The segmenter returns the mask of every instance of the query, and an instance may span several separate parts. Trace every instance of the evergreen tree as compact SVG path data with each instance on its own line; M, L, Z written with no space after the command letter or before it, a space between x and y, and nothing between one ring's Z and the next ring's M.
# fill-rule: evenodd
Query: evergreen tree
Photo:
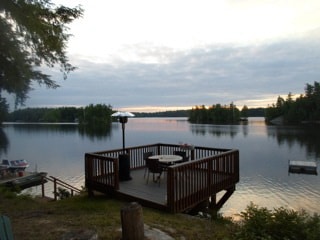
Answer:
M318 82L314 82L314 85L306 84L305 90L305 94L300 96L294 101L292 93L289 93L285 100L279 96L276 105L274 104L266 109L266 121L269 122L273 119L277 117L282 116L285 124L299 124L303 122L313 122L320 121L320 85Z
M238 122L240 119L240 112L238 108L232 103L228 106L223 106L220 104L212 105L211 107L207 108L203 105L200 107L197 106L190 111L189 121L192 123L199 123L220 124L232 124Z
M241 117L243 118L247 118L248 116L249 109L248 108L246 105L244 105L241 111Z

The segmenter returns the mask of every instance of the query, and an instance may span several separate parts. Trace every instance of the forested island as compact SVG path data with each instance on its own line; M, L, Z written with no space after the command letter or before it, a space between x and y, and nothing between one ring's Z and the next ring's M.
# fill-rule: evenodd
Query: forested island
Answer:
M241 111L232 103L228 106L219 104L212 105L212 106L208 108L203 105L201 107L197 106L193 108L190 112L189 121L192 123L197 123L220 124L231 124L238 123L241 119L246 119L248 116L248 109L245 105Z
M277 99L276 104L273 104L266 109L265 119L267 123L271 123L275 122L275 119L278 119L278 123L283 124L292 124L315 123L320 123L320 86L319 82L314 82L314 85L306 84L305 90L305 94L301 94L298 98L294 99L292 93L289 93L286 100L279 96Z
M223 124L235 124L242 120L244 120L248 117L259 116L265 116L265 121L269 124L277 124L296 125L308 123L320 123L320 82L314 82L314 84L306 84L305 93L294 99L292 93L289 93L286 99L284 99L280 96L278 96L276 103L264 108L248 109L246 105L240 110L232 103L228 105L215 104L208 108L203 105L194 107L190 112L189 121L193 123Z

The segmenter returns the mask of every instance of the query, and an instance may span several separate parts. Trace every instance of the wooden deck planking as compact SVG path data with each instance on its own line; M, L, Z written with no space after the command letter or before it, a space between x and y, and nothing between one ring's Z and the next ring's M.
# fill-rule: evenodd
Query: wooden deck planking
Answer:
M149 181L147 185L147 175L144 179L144 169L137 170L131 170L130 174L133 180L128 181L124 181L120 182L120 187L118 191L119 193L123 193L137 198L138 199L142 199L153 202L158 203L156 204L166 205L167 184L166 177L166 173L163 173L160 180L160 184L153 182L152 174L150 172Z
M147 201L166 206L167 200L167 176L166 172L162 173L160 184L153 182L152 174L150 173L148 185L147 182L147 175L144 179L144 169L137 170L131 170L131 174L132 180L128 181L124 181L120 182L120 187L118 191L120 193L128 195L138 199L142 199ZM179 179L183 181L189 182L189 187L196 189L202 189L197 185L201 182L203 183L207 178L205 178L201 181L196 182L193 181L189 174L182 174ZM224 175L215 173L214 176L218 182L222 182L228 179L228 177ZM177 183L177 187L181 184Z

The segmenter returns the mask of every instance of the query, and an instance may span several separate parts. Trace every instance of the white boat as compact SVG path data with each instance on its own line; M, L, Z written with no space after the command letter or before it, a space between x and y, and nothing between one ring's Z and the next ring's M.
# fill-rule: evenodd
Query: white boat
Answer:
M313 174L317 175L317 162L315 161L297 161L289 160L289 172L292 173L300 173L309 174Z
M12 172L20 171L24 171L29 165L27 161L23 159L17 160L11 160L3 159L0 165L0 169L2 170L6 170Z

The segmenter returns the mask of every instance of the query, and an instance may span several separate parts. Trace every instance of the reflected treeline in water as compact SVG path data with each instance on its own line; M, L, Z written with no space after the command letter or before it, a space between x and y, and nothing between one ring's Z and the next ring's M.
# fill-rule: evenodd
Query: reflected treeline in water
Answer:
M26 124L20 123L22 124L10 124L11 127L13 127L14 131L33 134L38 133L63 133L65 134L79 132L79 136L80 135L84 137L88 137L90 139L102 139L108 137L110 137L111 133L111 124L109 125L105 125L103 124L99 125L97 124L92 126L90 125L67 124L63 123L49 124ZM5 138L5 134L3 131L4 136Z
M243 132L246 136L247 132L245 125L216 125L196 124L191 124L190 127L192 134L196 135L200 135L204 136L204 135L208 134L212 135L216 137L226 136L230 136L232 138L236 136L239 132L243 130Z
M10 125L14 128L14 131L28 133L50 132L65 132L63 133L73 132L77 131L78 127L78 125L76 124L58 124L60 123L54 124L56 123L50 124L45 124L37 123L31 124L25 123L27 124L22 123L20 124L14 124Z
M287 144L290 148L297 144L302 147L306 147L306 151L309 155L314 154L315 158L320 158L320 125L310 125L306 126L269 126L267 129L267 135L276 139L279 145Z
M6 153L9 145L9 141L5 133L1 127L0 128L0 154L5 153Z
M112 128L110 123L110 125L106 124L101 124L97 125L97 124L95 125L79 125L79 127L78 129L81 136L87 137L92 140L95 139L103 139L111 136L111 130Z

